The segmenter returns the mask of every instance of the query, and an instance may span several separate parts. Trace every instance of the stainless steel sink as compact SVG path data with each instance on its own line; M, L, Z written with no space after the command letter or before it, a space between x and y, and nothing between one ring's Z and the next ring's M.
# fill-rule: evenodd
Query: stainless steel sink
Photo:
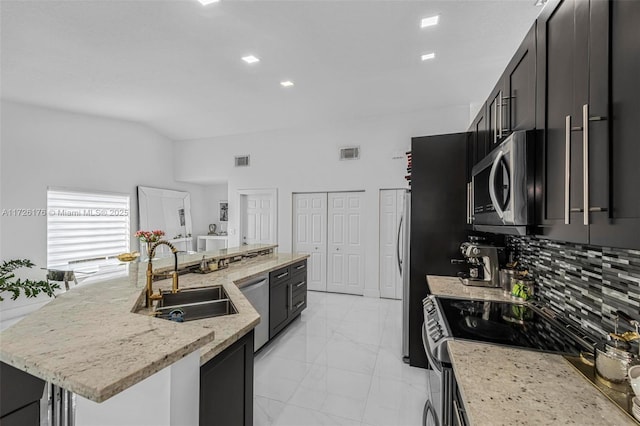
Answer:
M158 307L163 307L187 304L209 301L213 301L230 298L222 286L213 286L211 287L207 287L192 289L182 289L176 293L165 293L159 303Z
M191 321L201 319L228 315L238 313L236 309L222 286L211 287L196 289L185 289L175 293L164 294L162 299L159 301L155 311L155 316L159 318L179 322Z

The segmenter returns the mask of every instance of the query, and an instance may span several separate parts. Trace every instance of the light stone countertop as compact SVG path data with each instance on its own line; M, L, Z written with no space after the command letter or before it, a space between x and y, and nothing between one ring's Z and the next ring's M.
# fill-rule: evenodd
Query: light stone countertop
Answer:
M60 295L34 313L0 333L0 360L15 367L96 402L102 402L197 350L201 350L201 364L205 363L255 327L260 322L260 316L233 282L265 273L307 258L307 255L275 253L233 263L228 268L207 274L188 274L179 276L180 288L216 285L223 285L239 314L182 323L177 323L133 312L144 303L146 263L129 263L127 276L76 287ZM217 252L207 258L222 257L276 247L272 245L251 245ZM154 281L154 290L170 287L170 280ZM161 258L157 263L159 269L174 262ZM193 260L202 259L203 253L198 253Z
M468 299L477 299L493 301L504 301L513 302L514 300L508 295L504 295L502 288L494 288L467 286L463 285L458 277L444 276L427 275L427 283L431 293L436 296L443 297L461 298Z
M620 410L590 383L581 376L561 355L545 353L468 341L452 341L447 344L457 382L464 402L464 408L470 424L474 426L523 425L595 425L599 426L636 424L634 420Z

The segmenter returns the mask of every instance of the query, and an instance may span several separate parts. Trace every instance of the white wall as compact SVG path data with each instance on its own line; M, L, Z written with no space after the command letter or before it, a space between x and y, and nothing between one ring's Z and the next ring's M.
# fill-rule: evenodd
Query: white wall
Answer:
M206 186L205 191L206 198L205 211L205 218L208 224L217 224L216 232L225 231L227 230L227 223L220 222L219 205L220 201L227 201L228 197L228 184L225 182Z
M0 194L0 209L27 209L46 208L46 189L50 186L125 193L131 195L131 233L138 229L136 185L140 185L189 191L191 195L194 235L206 233L210 219L205 216L204 200L207 195L204 186L175 182L173 175L173 142L143 125L123 121L72 113L3 101L1 107ZM43 279L45 273L38 268L46 266L46 217L19 217L1 216L0 250L3 259L28 258L38 266L37 270L21 271L32 278ZM19 299L15 302L5 300L0 306L0 322L28 312L49 300L46 296L35 299ZM139 244L132 235L131 248L136 250Z
M237 190L244 189L278 188L278 243L280 252L291 251L292 192L365 190L365 208L366 272L365 295L378 296L378 208L379 188L406 188L406 159L391 159L394 152L409 150L411 137L467 131L469 119L469 104L414 112L395 116L379 117L320 128L284 130L180 142L174 144L176 180L195 182L216 182L228 179L229 199L229 246L236 246L239 242L237 231L239 219ZM338 161L338 148L358 144L361 148L361 159L356 161ZM250 154L251 166L246 168L234 168L234 155Z

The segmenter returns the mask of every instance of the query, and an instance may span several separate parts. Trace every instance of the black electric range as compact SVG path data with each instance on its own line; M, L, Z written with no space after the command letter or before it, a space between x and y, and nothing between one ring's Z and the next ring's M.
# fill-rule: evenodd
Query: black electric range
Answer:
M423 300L424 310L424 322L422 336L425 352L431 368L430 372L428 397L423 412L423 423L446 426L467 424L460 394L454 376L448 351L448 342L455 340L468 340L561 354L567 357L578 358L581 351L593 352L593 342L578 329L557 319L553 312L540 305L525 303L445 298L429 296Z
M594 339L551 310L536 302L514 302L460 299L429 296L423 300L424 310L424 323L422 333L423 342L426 354L433 371L432 388L424 411L425 423L429 417L432 423L438 425L464 425L464 412L461 408L462 403L453 374L447 346L449 341L458 340L476 341L559 354L564 356L580 373L615 404L632 418L631 410L633 394L630 389L622 390L610 389L597 380L593 367L589 367L581 361L580 352L593 353L595 344Z
M583 351L592 352L594 341L578 329L563 321L543 306L532 303L494 301L428 297L424 302L425 327L426 335L432 355L441 362L450 363L446 342L456 339L477 341L573 356L578 356Z

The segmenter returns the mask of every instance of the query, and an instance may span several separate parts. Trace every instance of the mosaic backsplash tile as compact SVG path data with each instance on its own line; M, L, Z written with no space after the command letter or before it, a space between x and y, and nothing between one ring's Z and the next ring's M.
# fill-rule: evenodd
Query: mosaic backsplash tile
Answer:
M536 279L538 298L543 302L572 320L590 333L598 335L614 331L614 311L623 310L635 318L640 319L640 250L621 249L574 244L528 237L507 237L507 245L514 253L520 264L527 267ZM621 321L621 330L630 330L629 326Z

